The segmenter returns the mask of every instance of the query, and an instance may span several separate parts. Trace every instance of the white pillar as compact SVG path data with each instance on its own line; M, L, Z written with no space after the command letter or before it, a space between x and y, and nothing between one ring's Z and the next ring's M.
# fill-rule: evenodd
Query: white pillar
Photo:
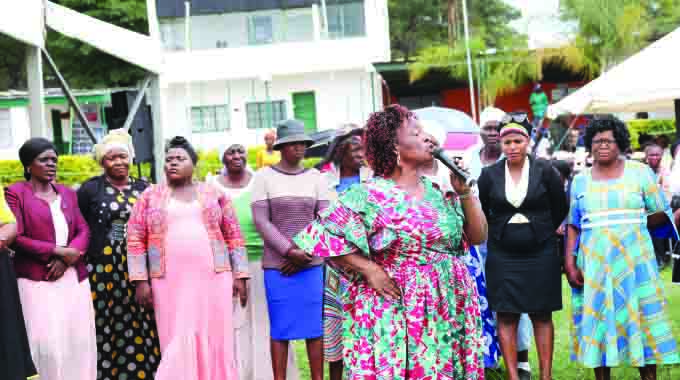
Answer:
M30 45L26 45L26 51L27 57L26 64L28 84L29 102L29 110L30 132L30 137L43 137L51 139L51 136L48 135L48 130L45 118L44 89L41 48Z
M163 91L161 88L160 76L155 75L150 84L148 91L148 97L151 107L153 130L153 143L154 161L155 159L154 167L157 178L156 179L158 183L162 183L165 179L163 171L165 155L165 143L166 137L164 133L163 113L164 105Z

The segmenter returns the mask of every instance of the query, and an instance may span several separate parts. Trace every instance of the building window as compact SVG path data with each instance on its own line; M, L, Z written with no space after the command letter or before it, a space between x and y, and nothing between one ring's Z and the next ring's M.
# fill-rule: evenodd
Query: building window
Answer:
M254 129L273 128L278 122L287 119L286 108L286 101L274 101L272 102L254 102L246 104L247 122L247 127L250 129Z
M8 148L12 147L13 143L12 126L11 127L10 110L8 109L0 109L0 148Z
M192 127L193 133L213 132L225 131L230 129L230 122L228 106L226 105L216 105L210 106L192 107L191 111Z
M270 44L274 42L273 25L272 16L251 16L248 20L248 39L250 45Z
M328 33L330 39L338 39L352 37L360 37L366 35L365 20L364 1L356 1L348 3L332 4L337 1L329 0L327 7Z

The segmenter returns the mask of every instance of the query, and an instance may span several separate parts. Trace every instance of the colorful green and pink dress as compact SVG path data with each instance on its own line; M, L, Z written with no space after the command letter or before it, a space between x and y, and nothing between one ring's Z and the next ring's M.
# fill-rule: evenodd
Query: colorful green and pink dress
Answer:
M344 360L348 379L436 379L475 380L484 378L482 323L476 286L463 260L466 251L463 236L464 216L460 202L448 200L424 178L425 192L423 200L415 199L388 179L374 178L359 186L353 186L341 195L338 201L321 213L319 218L294 238L296 244L305 251L320 257L334 257L351 254L362 254L379 264L399 285L403 295L401 300L396 301L379 296L359 275L343 272L350 282L344 308L346 315L344 325Z

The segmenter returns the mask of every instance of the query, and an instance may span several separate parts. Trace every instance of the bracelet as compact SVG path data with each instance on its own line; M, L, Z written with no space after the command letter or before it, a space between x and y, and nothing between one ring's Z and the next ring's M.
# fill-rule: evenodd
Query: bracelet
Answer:
M459 198L460 200L464 200L469 199L474 197L474 196L471 191L469 191L463 194L459 194Z

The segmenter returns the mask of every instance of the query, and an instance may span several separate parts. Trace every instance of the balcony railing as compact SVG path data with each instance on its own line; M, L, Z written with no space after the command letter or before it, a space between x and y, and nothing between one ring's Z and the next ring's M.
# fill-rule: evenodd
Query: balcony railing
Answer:
M284 9L269 9L244 12L203 12L199 14L192 14L190 8L186 9L190 17L160 17L160 29L165 49L173 51L189 49L193 50L230 48L292 42L299 42L360 37L366 36L366 13L364 0L324 0L307 7Z

